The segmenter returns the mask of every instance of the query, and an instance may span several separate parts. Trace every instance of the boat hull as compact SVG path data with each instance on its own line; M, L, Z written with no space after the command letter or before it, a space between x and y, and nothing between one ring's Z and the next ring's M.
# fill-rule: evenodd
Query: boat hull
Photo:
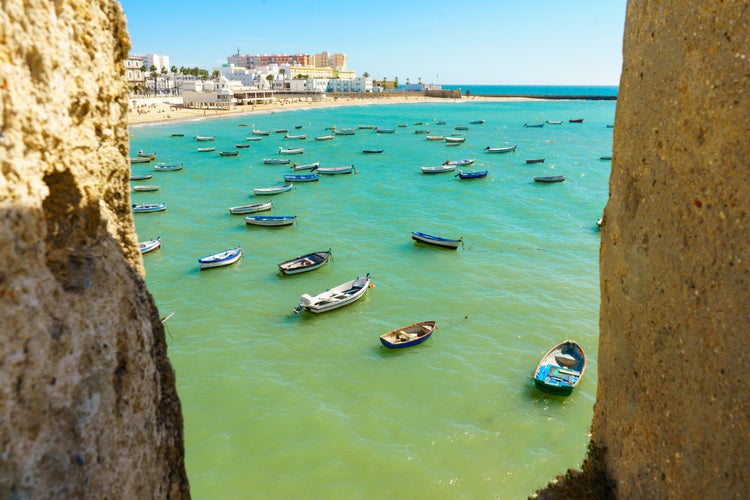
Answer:
M532 377L537 388L548 393L560 395L569 395L579 383L585 373L586 363L586 357L581 346L571 340L567 340L555 346L544 355L538 365Z
M409 347L420 344L424 342L431 337L436 325L436 321L424 321L393 330L379 337L382 345L392 349Z
M413 240L430 245L455 250L464 242L461 238L457 239L449 239L430 235L418 232L412 232L411 236Z
M230 214L244 214L257 212L269 210L272 208L272 202L268 202L260 203L230 207L229 210Z
M328 263L331 254L330 250L328 251L314 252L300 256L278 264L279 271L283 274L288 275L297 274L314 270L324 266Z
M295 308L295 312L307 311L316 314L327 312L347 306L355 302L365 295L370 285L370 279L369 274L363 278L359 278L342 284L334 288L321 293L313 297L306 295L301 295L299 305Z
M198 259L199 265L201 269L208 269L230 265L238 261L242 256L242 251L240 247L231 249Z
M291 225L296 221L296 216L249 216L245 218L246 225L253 225L271 227L286 226Z

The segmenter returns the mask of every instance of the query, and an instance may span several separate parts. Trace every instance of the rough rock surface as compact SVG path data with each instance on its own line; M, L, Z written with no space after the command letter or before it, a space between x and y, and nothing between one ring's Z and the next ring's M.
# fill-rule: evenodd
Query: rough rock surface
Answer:
M697 0L629 0L626 18L623 65L616 114L610 198L605 210L600 259L601 303L598 384L590 449L581 474L570 470L567 476L538 494L539 498L747 498L750 485L750 378L747 374L750 358L750 117L750 4L743 0L708 2Z
M182 498L190 496L184 465L182 417L172 368L168 361L163 328L152 299L144 285L143 270L130 211L126 88L122 69L130 44L122 11L114 0L4 0L0 14L0 332L0 496L6 498Z
M676 0L662 1L630 0L628 7L624 46L624 63L617 105L610 196L604 217L601 251L601 303L598 392L592 431L592 444L604 451L604 461L618 498L745 498L750 490L750 383L750 350L750 121L750 4L742 0L715 2Z

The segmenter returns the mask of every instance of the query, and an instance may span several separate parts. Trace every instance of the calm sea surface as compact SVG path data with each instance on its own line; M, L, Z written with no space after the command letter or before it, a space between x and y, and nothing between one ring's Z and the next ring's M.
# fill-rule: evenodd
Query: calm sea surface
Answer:
M161 236L163 248L144 256L148 285L163 315L176 313L167 323L169 351L184 412L187 470L194 498L452 499L457 498L524 498L569 467L579 466L585 454L596 389L599 296L598 277L599 236L595 228L607 199L610 164L599 156L611 154L615 101L539 101L531 102L465 102L376 105L294 111L132 128L131 149L158 153L158 162L185 162L182 172L153 172L151 165L133 164L132 173L155 173L146 183L162 186L158 192L133 192L132 202L168 202L167 212L135 215L140 240ZM580 341L589 358L586 375L570 398L546 395L536 390L530 378L541 356L556 343L569 338ZM264 165L261 159L279 157L278 146L306 148L294 161L331 167L355 164L356 175L323 176L319 182L298 184L293 191L271 197L254 197L252 188L280 184L289 166ZM375 286L354 305L320 315L292 313L302 293L314 294L370 272ZM272 215L297 215L295 226L278 228L246 227L243 216L229 215L228 207L262 200L273 199ZM439 326L429 341L412 348L391 351L381 346L378 336L392 329L432 318ZM325 268L294 276L277 275L277 263L307 252L330 249L335 257ZM461 181L450 173L424 176L419 168L461 158L476 158L474 169L488 169L487 179ZM232 266L200 272L196 259L241 244L245 258ZM465 247L454 252L412 242L412 230L465 240ZM339 128L370 125L397 129L393 135L364 130L323 143L312 140L334 125ZM431 136L456 133L455 126L468 126L465 143L456 147L426 140L417 130L429 130ZM198 153L194 135L215 135L216 152ZM535 184L533 175L566 175L564 184ZM486 154L483 148L518 144L515 154ZM258 142L245 142L253 127L273 132ZM242 143L252 145L234 158L217 155ZM285 140L278 129L309 136L303 141ZM562 124L529 129L522 125L560 119ZM379 156L362 154L364 148L385 149ZM546 158L543 164L525 164L529 158Z
M617 96L619 86L567 86L555 85L551 86L533 85L497 85L447 84L442 86L443 89L460 89L464 94L467 90L474 95L512 95L557 96Z

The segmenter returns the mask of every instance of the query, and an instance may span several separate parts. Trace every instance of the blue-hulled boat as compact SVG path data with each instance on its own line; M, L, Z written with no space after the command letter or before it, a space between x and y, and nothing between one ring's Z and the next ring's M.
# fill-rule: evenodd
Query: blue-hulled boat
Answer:
M286 182L314 182L319 180L319 176L315 174L285 174L283 177Z
M400 348L413 346L421 343L425 341L430 337L436 326L436 321L423 321L402 328L398 328L380 336L380 341L385 347L392 348Z
M296 216L292 215L286 215L282 216L249 216L245 217L246 225L252 225L274 227L291 225L296 221Z
M239 260L242 256L242 250L240 246L198 259L199 264L201 269L204 269L229 265Z
M460 170L455 176L461 179L473 179L484 178L488 175L488 170L475 171L469 172L464 172Z
M533 379L537 388L546 392L562 395L569 395L578 384L583 376L586 368L586 357L582 348L574 340L567 340L552 348L543 356L534 373Z
M412 239L418 242L450 249L457 249L458 246L463 244L463 238L455 239L450 239L419 232L412 232L411 235Z
M164 211L167 207L167 203L143 203L139 204L132 204L132 209L134 213L146 213Z
M330 248L329 250L309 253L286 261L278 264L279 271L285 275L296 274L317 269L325 265L329 260L332 254Z

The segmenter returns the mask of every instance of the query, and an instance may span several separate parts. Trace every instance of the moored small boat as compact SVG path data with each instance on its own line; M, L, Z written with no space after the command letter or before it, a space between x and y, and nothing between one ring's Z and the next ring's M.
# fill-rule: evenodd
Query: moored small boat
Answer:
M563 175L554 175L552 176L537 176L533 177L534 182L541 183L553 183L564 182L567 178Z
M276 158L264 158L263 161L264 164L276 165L281 164L288 164L292 161L290 159Z
M562 395L569 395L579 383L584 374L586 366L586 356L580 345L572 340L567 340L551 348L541 359L534 373L533 378L536 387L545 392Z
M149 157L131 157L129 158L130 164L150 163L151 159L150 157Z
M421 167L422 174L435 174L448 172L453 171L458 167L454 163L453 165L449 164L442 164L444 165L433 166L429 166Z
M288 148L278 147L278 153L281 154L286 154L293 155L300 154L304 153L304 148Z
M319 176L315 174L285 174L283 177L286 182L314 182L319 180Z
M252 136L254 137L246 137L246 139L245 140L249 142L254 142L261 141L262 139L262 137Z
M455 126L454 129L462 131L469 130L469 127L467 126Z
M427 141L442 141L444 140L444 136L440 135L436 136L431 136L430 135L426 136L426 138Z
M327 264L332 254L330 249L326 251L313 252L303 255L297 257L278 264L279 271L286 275L297 274L317 269Z
M295 163L290 167L292 168L296 171L304 171L308 170L312 171L317 169L319 167L320 163L321 162L314 162L312 163L300 165L296 163Z
M527 164L535 164L544 163L545 159L543 158L539 158L535 159L526 159L525 162Z
M251 133L256 136L268 136L270 135L270 131L259 130L253 129Z
M419 129L414 131L414 134L429 134L430 132L429 130L425 129Z
M146 213L164 211L167 207L167 203L143 203L139 204L132 204L132 209L134 213Z
M130 180L133 181L145 180L149 179L153 177L153 174L148 173L150 174L142 174L130 175Z
M475 161L475 159L471 158L467 159L453 160L446 160L446 162L444 162L444 165L448 165L465 166L472 165Z
M141 151L137 152L137 157L143 158L147 158L151 160L157 159L156 158L157 154L155 153L149 153Z
M350 304L362 297L366 293L370 286L370 277L369 273L364 277L359 277L313 296L306 294L301 295L299 304L294 310L295 313L306 311L313 313L321 313L333 310Z
M452 239L431 235L420 232L412 232L411 236L413 240L430 245L452 249L456 249L463 244L463 238Z
M552 125L561 125L562 123L562 121L558 120L547 120L546 123Z
M239 149L243 149L248 148L251 146L248 144L237 143L235 147Z
M464 172L460 170L455 176L461 179L472 179L485 178L488 174L488 170L475 171L469 172Z
M383 134L391 134L395 133L395 128L383 129L385 128L376 128L376 133Z
M148 192L157 191L161 188L160 187L159 185L134 185L136 186L132 186L132 190L138 192Z
M245 217L245 221L246 225L252 225L274 227L291 225L296 221L296 216L292 215L285 215L283 216L249 216Z
M380 154L384 152L384 149L364 149L361 151L365 154Z
M153 166L154 171L175 171L182 170L183 168L183 163L174 164L170 164L160 163L158 164Z
M307 139L307 135L305 134L295 135L291 135L287 134L283 137L286 139L295 140L303 140Z
M280 186L276 186L261 188L254 188L253 190L255 195L272 195L281 193L289 191L293 188L293 183L287 183Z
M540 123L524 123L524 127L529 128L540 128L544 127L544 122Z
M171 137L184 137L184 133L173 133L172 132Z
M242 250L240 246L220 252L198 259L199 264L201 269L205 269L225 266L237 262L242 256Z
M216 147L210 146L212 147L201 147L197 148L197 151L200 152L211 152L216 150Z
M603 160L612 160L612 155L603 155L598 159Z
M575 118L573 119L569 119L569 122L572 123L582 123L584 119L582 118Z
M156 238L146 241L138 243L140 254L144 254L160 248L160 236L157 236Z
M401 348L413 346L421 343L427 340L433 332L436 326L436 321L422 321L408 326L395 329L384 334L379 337L382 344L388 348Z
M456 137L448 136L443 139L445 140L446 144L451 145L463 143L465 142L465 137Z
M326 135L322 136L317 136L313 139L316 141L326 141L331 140L335 137L332 135Z
M215 140L215 136L206 136L196 135L194 137L196 141L206 142Z
M516 151L517 147L517 145L511 145L513 146L501 147L493 147L487 146L484 150L488 153L507 153Z
M272 208L272 200L267 202L263 202L251 204L236 206L229 208L229 214L244 214L257 212L269 210Z
M334 134L337 135L355 135L356 130L353 128L345 128L343 129L334 129Z
M239 152L235 150L236 151L220 151L219 154L221 156L238 156Z
M477 120L473 120L468 123L472 124L484 124L485 122L485 120L484 119L481 119Z
M349 166L333 167L318 168L316 173L323 175L350 174L356 171L354 164Z

